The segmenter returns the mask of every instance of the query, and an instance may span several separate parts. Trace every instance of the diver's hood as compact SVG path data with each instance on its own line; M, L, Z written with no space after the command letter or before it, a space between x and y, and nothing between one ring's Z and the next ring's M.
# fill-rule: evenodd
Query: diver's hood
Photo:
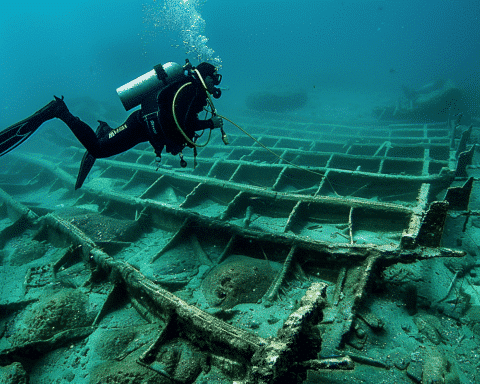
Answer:
M216 74L217 68L213 65L206 62L202 62L195 68L200 74L204 80L207 86L208 86L206 78L209 77L212 79L213 85L209 89L214 91L211 92L213 97L218 99L221 95L221 90L217 87L220 83L222 79L222 75L217 73Z

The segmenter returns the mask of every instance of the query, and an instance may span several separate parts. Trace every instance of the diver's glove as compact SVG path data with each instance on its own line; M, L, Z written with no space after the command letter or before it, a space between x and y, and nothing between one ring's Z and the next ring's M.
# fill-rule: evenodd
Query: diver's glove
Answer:
M212 128L223 128L223 119L217 116L212 116L211 120L212 120L214 127Z

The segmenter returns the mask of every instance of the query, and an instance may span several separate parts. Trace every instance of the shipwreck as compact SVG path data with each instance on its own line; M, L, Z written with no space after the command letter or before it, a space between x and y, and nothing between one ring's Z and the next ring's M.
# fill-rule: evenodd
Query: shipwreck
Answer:
M236 121L256 136L258 143L240 132L229 135L228 147L217 137L199 151L196 159L184 157L190 166L182 169L177 158L166 156L157 170L153 153L146 145L109 159L98 159L84 186L75 192L75 176L84 151L73 142L63 146L61 155L10 153L0 169L0 270L2 282L0 309L0 376L8 383L30 383L61 380L96 383L297 383L388 382L404 383L473 382L479 345L477 275L479 265L473 256L479 250L475 236L479 226L478 171L474 136L477 128L460 125L459 121L424 124L375 123L360 125L339 125L288 119L264 119L260 116Z

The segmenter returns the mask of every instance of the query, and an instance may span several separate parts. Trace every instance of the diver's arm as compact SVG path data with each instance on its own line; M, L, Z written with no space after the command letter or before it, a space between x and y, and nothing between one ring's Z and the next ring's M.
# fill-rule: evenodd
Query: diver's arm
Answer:
M212 129L214 128L214 124L211 118L207 120L197 120L196 122L195 131L198 131L208 129Z
M220 117L216 116L214 116L210 119L206 120L198 120L197 118L197 125L195 129L195 131L203 130L205 129L209 129L222 128L223 126L223 121Z

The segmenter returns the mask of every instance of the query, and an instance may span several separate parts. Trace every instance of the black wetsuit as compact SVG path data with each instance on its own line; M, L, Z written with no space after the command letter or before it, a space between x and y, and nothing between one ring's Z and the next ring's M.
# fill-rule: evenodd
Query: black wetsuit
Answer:
M104 122L104 129L99 129L96 133L85 123L67 111L58 116L69 127L80 142L94 158L104 158L121 153L140 143L149 141L154 148L155 152L159 157L164 147L168 153L177 154L188 144L177 128L172 111L172 105L174 97L180 87L189 82L191 83L183 88L177 96L175 112L178 122L187 136L192 140L196 131L214 127L212 120L199 120L198 115L207 104L205 91L200 84L191 78L187 78L183 81L172 84L163 90L159 94L155 93L150 96L150 100L142 104L142 108L133 112L122 125L114 129L109 128ZM145 115L156 111L154 125L145 119Z

